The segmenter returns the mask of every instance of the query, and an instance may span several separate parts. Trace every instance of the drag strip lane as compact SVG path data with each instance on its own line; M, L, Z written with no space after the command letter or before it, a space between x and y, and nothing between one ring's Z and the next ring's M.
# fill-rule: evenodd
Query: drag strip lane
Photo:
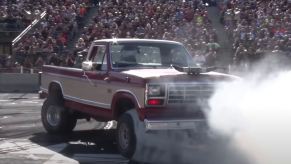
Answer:
M85 120L78 120L76 129L73 133L62 136L54 135L50 135L46 133L42 126L40 115L41 107L43 100L38 99L36 94L0 94L0 164L11 164L20 163L41 164L45 163L47 164L58 163L62 164L89 163L103 164L106 163L115 163L117 164L128 163L128 160L122 157L118 152L116 148L114 127L116 126L116 122L98 122L92 119L88 122Z

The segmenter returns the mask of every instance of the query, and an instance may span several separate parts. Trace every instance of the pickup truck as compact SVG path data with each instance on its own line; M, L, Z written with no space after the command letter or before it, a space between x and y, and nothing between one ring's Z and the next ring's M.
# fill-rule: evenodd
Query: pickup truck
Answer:
M215 85L219 82L233 79L233 76L217 72L213 72L213 68L205 68L197 67L185 47L180 42L162 40L146 39L105 39L92 42L86 58L82 63L82 68L73 68L47 65L43 66L43 72L41 76L41 92L46 95L46 99L43 104L41 114L42 123L47 132L56 134L67 133L72 131L76 125L77 119L86 119L93 118L99 121L108 121L115 120L117 123L116 133L117 147L121 154L130 159L146 139L146 135L154 132L168 130L170 131L192 129L198 129L207 125L206 116L204 108L207 108L207 100L213 92Z

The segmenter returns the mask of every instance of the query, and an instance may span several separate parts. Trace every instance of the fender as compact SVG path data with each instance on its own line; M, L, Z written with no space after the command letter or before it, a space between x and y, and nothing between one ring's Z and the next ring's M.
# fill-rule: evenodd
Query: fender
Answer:
M136 97L131 91L127 90L120 90L116 92L113 97L112 102L111 108L113 112L113 116L115 119L119 119L117 118L118 116L118 109L117 102L121 99L127 99L131 101L134 105L134 108L137 112L139 116L139 118L142 122L144 119L144 115L141 110L142 108Z
M63 96L64 94L64 93L62 85L59 81L53 80L55 81L50 82L49 86L48 87L48 94L49 94L51 87L54 83L58 85L60 88Z

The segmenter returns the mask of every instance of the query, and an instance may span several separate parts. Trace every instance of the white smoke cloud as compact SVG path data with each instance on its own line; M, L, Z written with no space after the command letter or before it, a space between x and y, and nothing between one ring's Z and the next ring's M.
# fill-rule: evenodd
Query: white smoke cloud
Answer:
M219 85L215 93L209 102L211 111L208 114L210 127L215 131L231 138L233 143L238 149L247 154L250 159L252 159L254 164L291 164L291 77L291 71L282 70L267 74L274 68L278 68L278 65L271 65L268 61L267 64L257 64L260 66L246 76L247 77L231 82L227 82Z

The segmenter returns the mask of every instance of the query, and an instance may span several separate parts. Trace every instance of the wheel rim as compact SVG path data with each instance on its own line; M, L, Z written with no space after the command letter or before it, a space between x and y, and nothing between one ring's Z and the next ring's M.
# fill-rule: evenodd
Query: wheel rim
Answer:
M60 122L61 118L60 114L61 115L60 111L61 111L60 107L59 107L52 105L48 107L47 114L47 119L48 123L52 126L57 126Z
M129 130L127 126L125 125L127 124L121 124L119 130L119 138L118 136L119 140L120 146L123 150L128 148L129 146L130 137L129 134Z

